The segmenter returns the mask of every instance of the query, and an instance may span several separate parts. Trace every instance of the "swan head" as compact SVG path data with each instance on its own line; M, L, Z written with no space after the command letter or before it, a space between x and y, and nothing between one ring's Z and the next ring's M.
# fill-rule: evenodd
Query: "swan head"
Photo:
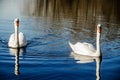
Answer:
M102 24L98 24L97 27L97 32L101 33L102 30L101 25Z
M17 27L19 27L19 19L17 17L14 21L14 25Z

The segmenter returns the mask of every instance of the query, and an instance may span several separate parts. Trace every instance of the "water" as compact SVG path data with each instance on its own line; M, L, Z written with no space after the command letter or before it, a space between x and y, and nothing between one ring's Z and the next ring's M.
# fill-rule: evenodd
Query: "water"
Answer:
M16 0L9 0L9 2L6 0L1 0L0 3L0 60L0 80L100 80L120 80L119 74L120 70L120 37L119 6L119 0L109 0L109 4L107 0L98 0L89 2L84 0L76 0L70 1L66 0L62 1L58 0L50 0L52 1L44 0L20 0L22 1ZM96 33L96 26L98 23L102 23L102 36L101 40L102 58L96 58L81 56L70 52L72 51L68 44L68 40L74 43L78 41L84 42L91 42L95 47ZM10 34L14 33L13 21L15 17L19 17L20 21L20 31L24 33L26 36L28 44L26 48L18 50L8 48L8 42Z

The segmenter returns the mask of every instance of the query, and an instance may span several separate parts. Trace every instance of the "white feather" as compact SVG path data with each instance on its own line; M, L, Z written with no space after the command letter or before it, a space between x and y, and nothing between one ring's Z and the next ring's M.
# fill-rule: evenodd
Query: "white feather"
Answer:
M71 47L74 52L82 55L89 55L95 53L96 51L92 44L84 42L82 43L78 42L75 44L73 44L69 42L70 47Z
M27 43L26 39L23 33L21 31L19 34L19 45L20 47L24 47L28 44Z
M19 47L25 47L27 44L27 42L25 37L23 33L21 31L19 34ZM12 48L16 48L15 39L15 33L11 34L11 35L9 39L8 46Z

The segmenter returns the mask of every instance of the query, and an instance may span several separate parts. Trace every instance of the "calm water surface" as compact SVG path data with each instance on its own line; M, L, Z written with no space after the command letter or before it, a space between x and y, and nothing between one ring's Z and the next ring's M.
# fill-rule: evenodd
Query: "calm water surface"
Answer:
M120 24L120 20L119 10L120 12L119 4L119 0L95 0L97 1L91 0L92 1L86 0L50 0L52 1L44 0L8 0L0 0L0 80L120 80ZM102 58L94 58L82 56L72 53L72 51L68 44L68 40L74 43L79 41L92 43L95 47L96 35L96 26L98 23L102 23L102 36L101 40ZM9 37L14 31L14 26L13 22L17 16L20 20L20 31L24 33L27 39L28 45L25 49L12 49L8 48L8 43Z

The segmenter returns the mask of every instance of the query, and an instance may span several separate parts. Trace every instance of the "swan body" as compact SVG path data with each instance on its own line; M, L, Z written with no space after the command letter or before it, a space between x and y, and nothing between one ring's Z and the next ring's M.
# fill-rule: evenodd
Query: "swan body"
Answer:
M73 44L69 42L69 44L73 51L75 53L83 55L87 55L92 56L94 52L95 54L96 51L92 44L84 42L82 43L78 42L75 44Z
M101 56L100 47L100 38L101 30L101 26L99 23L97 26L97 31L96 44L96 50L92 44L84 42L83 43L79 42L75 43L77 44L71 44L73 43L69 42L70 47L72 48L73 52L81 55L92 56L96 56L97 57Z
M19 47L25 47L27 43L24 35L21 31L19 34ZM11 34L11 35L9 39L9 44L8 42L9 47L16 48L17 46L15 43L15 33Z
M15 33L11 34L10 39L9 37L8 47L15 48L19 48L27 46L27 42L25 37L23 33L21 32L19 32L19 19L15 19L14 22L15 29Z

